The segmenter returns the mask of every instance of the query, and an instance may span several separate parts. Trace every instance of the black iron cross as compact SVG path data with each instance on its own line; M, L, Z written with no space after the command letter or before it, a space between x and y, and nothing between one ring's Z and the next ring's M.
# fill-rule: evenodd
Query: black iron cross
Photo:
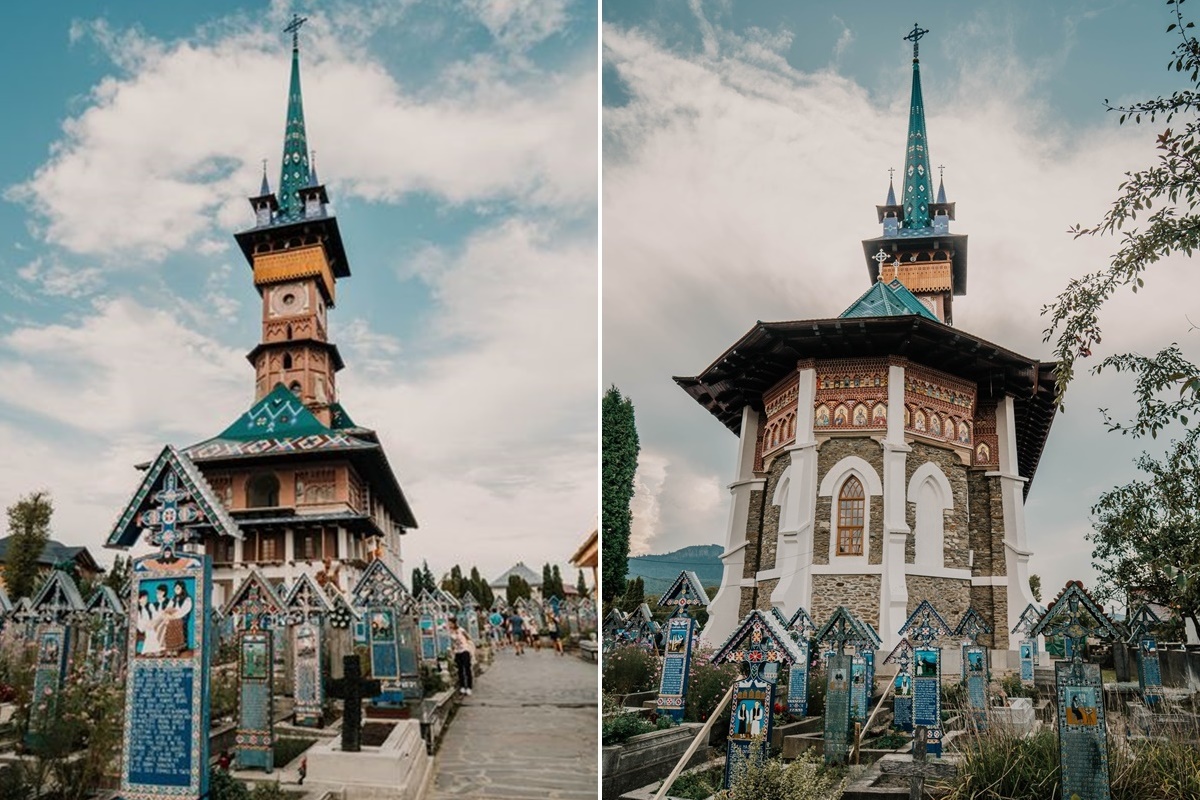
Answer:
M298 50L298 32L302 25L307 22L307 18L294 13L292 19L289 23L283 30L292 34L293 42L293 48Z
M914 28L909 34L902 38L906 41L912 41L914 50L914 60L918 59L919 49L919 40L925 35L929 33L929 30L920 28L919 24L914 23Z
M913 744L912 762L887 760L880 762L881 772L909 778L910 787L909 800L920 800L923 796L925 778L937 778L942 779L953 778L958 770L953 764L945 762L927 762L926 743L926 728L922 726L916 729Z
M361 752L362 701L382 694L381 685L378 679L362 679L360 659L357 654L343 656L343 678L331 681L328 687L328 696L344 700L344 707L342 725L342 752Z

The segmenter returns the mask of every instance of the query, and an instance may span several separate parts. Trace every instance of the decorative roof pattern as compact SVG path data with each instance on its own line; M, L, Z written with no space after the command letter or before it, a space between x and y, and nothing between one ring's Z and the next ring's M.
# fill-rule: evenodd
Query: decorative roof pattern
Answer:
M29 610L43 620L49 621L64 619L68 614L85 611L86 605L73 579L63 570L53 570L30 603Z
M187 540L195 527L211 527L218 535L241 539L242 535L237 525L217 498L199 470L189 457L168 444L147 470L140 484L108 536L106 546L126 549L137 541L144 529L148 529L152 543L166 548Z
M975 645L979 636L992 634L992 629L986 622L983 616L972 605L965 613L954 630L954 635L969 638Z
M1152 625L1161 623L1161 619L1148 604L1142 603L1130 616L1127 622L1130 633L1129 641L1134 642L1143 634L1149 632Z
M387 606L394 607L407 611L413 606L413 597L405 585L386 563L379 559L374 559L367 567L351 594L352 604L360 608Z
M1046 609L1035 604L1031 603L1024 609L1011 633L1021 633L1027 636L1043 615Z
M791 619L787 621L786 628L790 631L800 633L801 637L810 638L817 632L817 627L807 612L803 607L799 607Z
M683 609L693 606L704 607L708 605L708 596L697 574L693 571L681 571L669 588L661 596L658 603L658 607L676 607Z
M804 654L777 618L758 609L752 609L712 658L712 664L747 662L752 665L775 662L783 664L793 664L804 660Z
M874 634L845 606L839 606L824 625L815 633L813 638L816 643L828 643L834 645L840 653L846 644L857 645L867 644L874 647Z
M884 663L897 665L899 673L909 673L913 658L913 652L914 648L907 638L902 637L899 642L885 658Z
M234 591L222 610L226 617L237 614L243 617L242 625L256 630L270 628L275 619L280 616L283 605L272 584L256 569L252 569L249 574Z
M349 429L355 429L358 427L351 418L340 403L335 402L328 407L331 413L331 427L334 430Z
M1115 624L1104 612L1102 608L1090 595L1079 581L1069 581L1030 633L1031 637L1041 635L1060 635L1080 641L1090 636L1107 639L1117 639L1124 638ZM1077 659L1081 649L1076 648Z
M921 646L927 646L937 639L952 635L950 627L928 600L922 600L899 630L898 634Z
M254 404L231 425L215 438L238 441L254 441L266 439L301 438L312 435L328 435L332 431L320 422L304 405L298 396L278 382L270 392Z
M113 588L105 584L100 584L86 603L86 612L102 615L122 615L129 613Z
M886 317L890 316L919 315L936 322L940 322L934 313L897 279L893 279L889 284L879 280L874 284L842 313L838 318Z
M288 590L282 600L283 608L288 612L287 621L291 624L298 624L308 619L325 615L333 612L333 603L309 573L301 572L299 576Z

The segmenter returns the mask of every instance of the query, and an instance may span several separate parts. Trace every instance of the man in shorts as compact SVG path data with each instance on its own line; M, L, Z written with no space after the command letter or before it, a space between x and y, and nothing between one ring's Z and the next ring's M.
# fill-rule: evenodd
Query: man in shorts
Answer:
M514 611L508 618L508 627L515 651L518 656L523 655L525 643L525 626L524 621L519 612Z

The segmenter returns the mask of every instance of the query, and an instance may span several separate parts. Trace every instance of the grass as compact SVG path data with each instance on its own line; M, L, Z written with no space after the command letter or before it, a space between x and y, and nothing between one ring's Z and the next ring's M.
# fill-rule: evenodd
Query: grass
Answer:
M274 743L274 762L277 767L282 767L289 763L315 743L317 739L294 737L277 738Z

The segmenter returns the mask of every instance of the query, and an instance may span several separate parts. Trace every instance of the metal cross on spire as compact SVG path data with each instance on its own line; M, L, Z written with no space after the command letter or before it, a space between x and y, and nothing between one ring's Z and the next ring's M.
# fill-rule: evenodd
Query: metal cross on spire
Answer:
M938 165L939 173L939 179L940 179L944 178L944 169L945 169L944 165Z
M303 24L307 21L307 17L302 17L294 13L290 22L283 30L288 33L292 33L293 49L298 49L298 33Z
M894 178L894 176L895 168L888 167L889 177L889 182L891 182Z
M914 23L914 28L909 34L902 38L906 41L911 41L913 44L913 57L916 61L919 56L919 40L930 31L927 29L923 29L916 23Z

